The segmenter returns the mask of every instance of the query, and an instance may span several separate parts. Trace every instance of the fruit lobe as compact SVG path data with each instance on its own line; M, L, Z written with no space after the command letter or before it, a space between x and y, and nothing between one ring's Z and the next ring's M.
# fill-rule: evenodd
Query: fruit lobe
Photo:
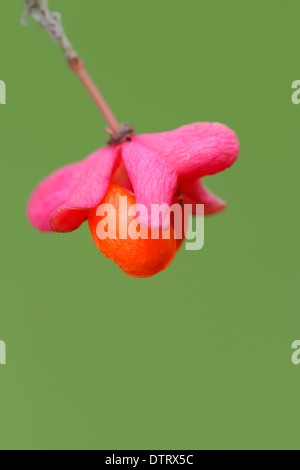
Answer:
M156 238L151 237L151 229L140 225L137 219L135 210L133 211L134 215L130 211L130 207L136 204L136 200L135 196L119 186L111 183L101 205L108 204L114 207L116 216L111 217L113 210L103 211L103 215L97 215L98 207L89 211L88 221L92 237L97 247L105 257L112 259L127 275L134 277L143 278L150 277L164 270L170 265L174 258L177 250L182 243L182 239L176 241L173 226L167 231L171 235L166 239L162 239L163 230L156 230ZM110 220L116 222L115 238L110 238L100 239L97 233L100 222L104 225L104 218L108 222L107 228L110 232ZM127 236L124 240L119 234L124 233L128 234L129 225L136 227L136 231L141 233L145 239L141 238L133 239ZM127 197L127 215L122 213L123 207L120 203L120 196Z

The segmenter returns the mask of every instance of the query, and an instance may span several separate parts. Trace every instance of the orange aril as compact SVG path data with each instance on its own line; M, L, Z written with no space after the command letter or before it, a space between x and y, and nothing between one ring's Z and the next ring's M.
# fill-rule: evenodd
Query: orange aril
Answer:
M158 230L151 232L150 228L141 225L138 221L135 211L129 213L130 207L136 204L136 200L135 195L130 193L121 187L114 184L111 184L100 206L89 211L89 215L88 220L91 234L96 245L103 255L113 260L127 275L142 278L150 277L164 270L170 265L174 258L177 250L182 243L182 240L176 240L172 224L167 234L168 238L163 239L163 230ZM127 197L127 214L120 213L123 209L120 205L120 196ZM136 239L131 238L128 234L130 226L135 228L136 231L142 235ZM111 232L109 236L99 238L99 232L100 224L102 230ZM99 214L98 207L103 207L103 213ZM155 232L155 238L152 237ZM105 204L109 205L104 208Z

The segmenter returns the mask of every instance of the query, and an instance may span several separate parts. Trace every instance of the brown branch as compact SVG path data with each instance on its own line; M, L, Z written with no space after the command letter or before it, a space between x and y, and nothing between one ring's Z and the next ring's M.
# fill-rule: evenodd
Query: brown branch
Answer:
M120 126L116 118L102 95L85 68L84 64L73 47L65 33L62 23L60 14L56 12L50 12L48 6L47 0L25 0L26 4L26 8L22 20L23 25L27 25L26 17L29 15L47 32L54 41L60 45L71 69L75 72L82 83L87 90L101 112L110 128L109 131L113 139L119 139Z

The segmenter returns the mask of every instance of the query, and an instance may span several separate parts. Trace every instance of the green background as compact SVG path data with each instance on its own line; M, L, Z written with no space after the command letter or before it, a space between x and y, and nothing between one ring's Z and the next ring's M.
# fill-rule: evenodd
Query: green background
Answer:
M300 367L291 365L292 342L300 337L298 248L299 228L299 129L300 107L291 103L291 83L300 78L299 0L217 0L154 0L145 3L138 0L107 2L96 0L50 0L50 8L61 10L69 36L121 121L131 121L139 133L168 130L196 121L220 121L235 129L241 141L240 160L229 171L207 179L206 183L229 204L226 212L206 220L204 249L199 252L182 251L169 269L152 279L140 280L129 278L97 252L86 226L69 235L41 234L32 229L25 217L25 205L32 189L43 178L62 165L81 159L105 143L102 117L77 80L68 70L57 46L31 21L28 29L20 27L23 1L2 0L0 20L0 78L7 84L7 106L0 106L1 186L1 254L0 337L7 345L7 366L0 366L0 448L5 449L269 449L299 449L299 417Z

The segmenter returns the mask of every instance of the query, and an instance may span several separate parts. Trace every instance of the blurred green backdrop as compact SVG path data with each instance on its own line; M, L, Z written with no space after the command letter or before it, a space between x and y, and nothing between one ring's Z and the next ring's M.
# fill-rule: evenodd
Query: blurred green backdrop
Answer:
M167 130L196 121L222 121L235 130L241 141L241 157L233 168L205 182L230 204L226 213L206 220L205 247L201 252L181 252L169 270L149 280L130 279L97 252L86 225L71 235L40 235L26 221L25 206L31 191L39 181L60 166L83 158L105 142L102 117L75 77L69 71L58 48L31 20L29 29L22 28L19 21L24 1L2 0L0 8L0 77L7 85L7 106L0 106L1 184L1 258L0 337L7 345L7 366L0 366L0 448L5 449L210 449L299 449L299 421L300 366L291 365L291 343L300 337L298 248L299 228L298 190L300 106L291 104L291 83L300 77L298 0L255 0L243 2L236 0L162 0L121 2L50 0L50 8L61 10L68 34L121 121L131 121L140 133Z

